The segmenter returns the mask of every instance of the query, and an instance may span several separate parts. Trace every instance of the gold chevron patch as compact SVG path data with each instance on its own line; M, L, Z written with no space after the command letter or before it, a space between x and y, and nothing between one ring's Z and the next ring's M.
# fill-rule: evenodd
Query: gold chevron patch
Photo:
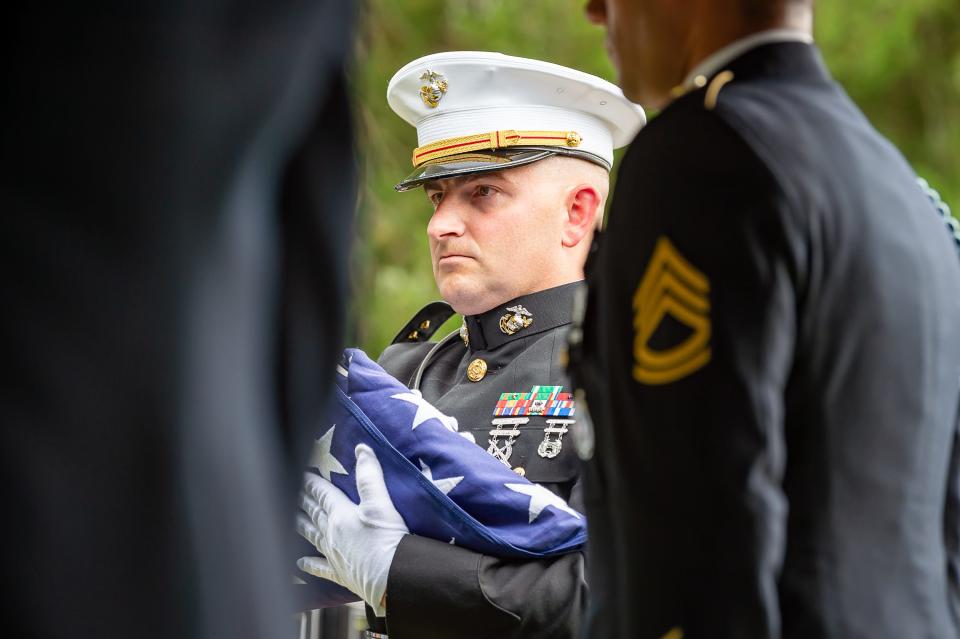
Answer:
M711 351L709 344L711 333L709 292L710 288L709 279L686 260L668 239L662 236L658 240L645 272L634 295L633 301L635 338L633 377L641 384L660 385L677 381L700 369L710 361ZM667 349L653 350L648 343L661 323L669 315L693 331L682 343Z

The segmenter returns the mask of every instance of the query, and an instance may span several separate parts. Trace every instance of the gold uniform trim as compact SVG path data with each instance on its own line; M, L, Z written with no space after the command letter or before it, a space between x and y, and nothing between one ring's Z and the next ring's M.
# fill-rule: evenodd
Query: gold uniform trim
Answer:
M634 322L634 360L633 377L639 382L650 385L661 385L682 379L707 364L711 357L710 341L711 333L709 292L710 286L709 279L689 262L666 237L660 237L633 298ZM653 350L648 342L668 314L694 331L685 341L678 345L664 350Z
M476 153L464 153L451 156L439 157L422 162L419 166L421 167L453 161L460 162L476 161L491 164L505 164L510 162L508 158Z
M704 100L704 105L707 110L712 110L716 107L720 92L723 87L734 79L734 72L726 70L717 75L710 83L705 93Z
M479 150L490 150L521 145L578 147L583 140L576 131L499 130L478 134L444 139L416 148L413 153L412 160L414 167L418 167L429 161Z

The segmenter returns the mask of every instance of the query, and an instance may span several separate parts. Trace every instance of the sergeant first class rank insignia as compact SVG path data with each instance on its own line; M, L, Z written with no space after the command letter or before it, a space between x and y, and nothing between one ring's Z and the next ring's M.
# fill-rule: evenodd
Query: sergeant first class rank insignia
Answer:
M529 416L548 416L544 430L544 438L537 449L540 456L548 459L556 457L561 452L563 435L568 432L568 427L574 423L575 404L571 394L561 392L563 386L534 386L529 393L502 393L492 413L497 417L491 421L494 427L490 432L488 452L509 467L514 444L521 433L519 426L530 422ZM498 440L499 436L508 438L501 444Z
M649 385L661 385L680 380L692 374L707 364L711 358L710 284L709 279L689 262L666 237L661 236L658 241L633 298L634 322L634 361L633 376L638 382ZM690 334L677 344L662 348L651 347L651 341L668 315L688 329Z

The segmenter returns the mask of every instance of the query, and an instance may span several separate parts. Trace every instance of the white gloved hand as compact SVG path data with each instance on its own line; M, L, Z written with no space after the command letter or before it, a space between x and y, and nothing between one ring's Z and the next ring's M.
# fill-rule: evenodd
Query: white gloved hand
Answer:
M297 531L321 552L325 557L304 557L297 560L298 567L306 573L332 581L352 591L372 607L377 616L385 616L385 593L390 566L401 538L410 531L393 504L386 486L381 466L372 449L362 444L356 447L356 481L361 504L355 505L348 496L330 482L314 474L307 474L300 506L306 515L298 514Z

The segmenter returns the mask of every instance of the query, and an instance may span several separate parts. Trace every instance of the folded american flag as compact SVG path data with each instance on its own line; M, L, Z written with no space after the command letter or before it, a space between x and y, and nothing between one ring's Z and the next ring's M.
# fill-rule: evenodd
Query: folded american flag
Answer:
M358 349L347 349L337 375L336 401L328 425L321 429L309 465L357 502L354 449L360 442L369 445L378 456L392 500L411 532L500 558L539 558L570 552L581 548L586 538L586 519L550 491L519 476L458 431L456 420L443 414L383 370ZM328 581L300 573L308 585L310 605L321 607L359 600L350 592ZM317 555L317 550L305 542L304 554Z

